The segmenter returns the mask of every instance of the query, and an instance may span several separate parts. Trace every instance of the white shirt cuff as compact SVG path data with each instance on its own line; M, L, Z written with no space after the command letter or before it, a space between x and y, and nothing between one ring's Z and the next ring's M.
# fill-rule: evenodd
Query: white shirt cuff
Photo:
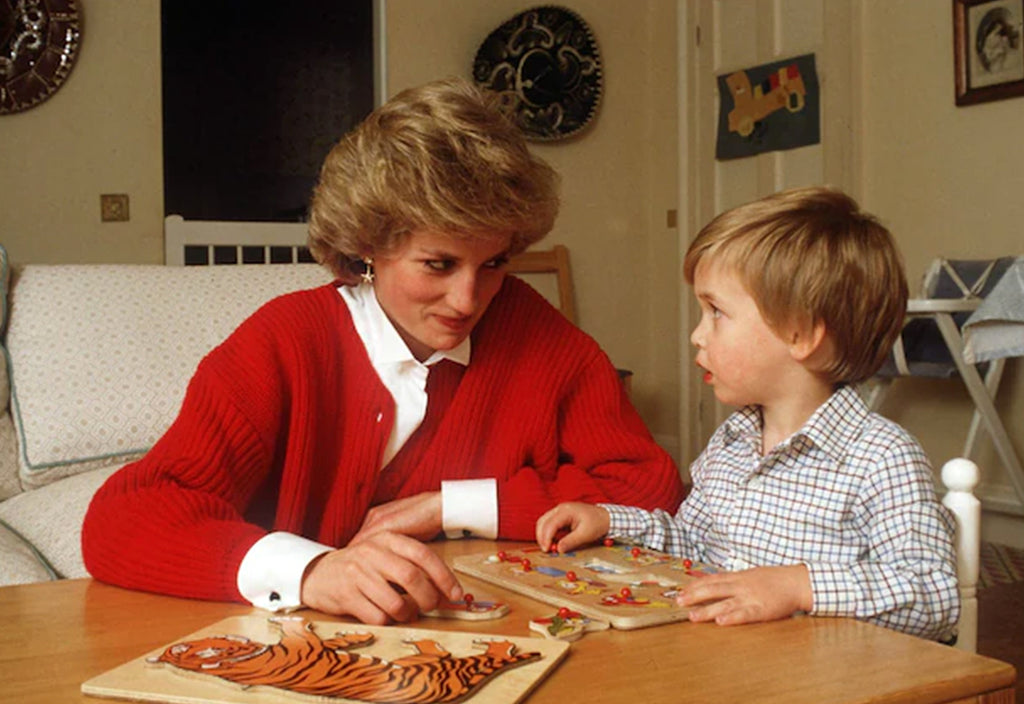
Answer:
M300 536L284 532L273 532L263 537L252 546L243 559L237 574L237 584L240 594L256 607L274 611L286 611L301 607L301 583L305 569L314 558L333 549Z
M497 484L494 478L482 479L443 481L441 485L442 501L442 528L448 538L462 538L467 532L474 536L492 540L497 538L498 530Z

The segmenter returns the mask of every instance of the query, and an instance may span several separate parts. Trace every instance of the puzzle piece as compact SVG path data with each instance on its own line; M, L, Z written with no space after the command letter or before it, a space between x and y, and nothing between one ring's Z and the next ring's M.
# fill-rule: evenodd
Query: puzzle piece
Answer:
M501 618L509 612L508 604L489 599L481 600L476 599L473 594L467 593L462 600L453 602L445 599L433 610L422 612L423 616L439 618L445 618L463 620L491 620Z
M528 625L530 629L542 635L546 638L567 641L574 641L580 639L586 632L605 630L611 627L608 622L588 617L562 606L555 615L531 620Z

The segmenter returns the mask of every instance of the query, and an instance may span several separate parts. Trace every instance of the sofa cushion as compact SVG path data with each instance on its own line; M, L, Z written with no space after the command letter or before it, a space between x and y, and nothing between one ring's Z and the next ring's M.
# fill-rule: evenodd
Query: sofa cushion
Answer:
M31 543L4 522L0 520L0 586L41 582L56 579L57 575Z
M284 292L313 287L330 281L326 270L314 264L183 267L147 265L29 265L15 271L11 284L7 342L10 359L11 412L18 435L20 480L25 488L42 486L58 479L103 466L121 464L142 455L165 431L178 411L188 381L200 359L261 304Z
M10 390L8 381L7 354L4 345L0 345L0 501L19 492L21 488L18 478L18 471L16 445L13 425L9 412L9 402ZM0 343L4 340L8 303L7 296L10 271L7 253L4 247L0 244Z
M105 480L118 469L119 465L84 473L47 486L20 494L0 504L0 520L19 535L39 556L39 560L56 572L53 577L76 578L88 576L81 553L81 531L85 513L93 496Z
M17 444L15 431L10 415L4 410L0 415L0 501L20 493L22 489L19 479L17 456Z

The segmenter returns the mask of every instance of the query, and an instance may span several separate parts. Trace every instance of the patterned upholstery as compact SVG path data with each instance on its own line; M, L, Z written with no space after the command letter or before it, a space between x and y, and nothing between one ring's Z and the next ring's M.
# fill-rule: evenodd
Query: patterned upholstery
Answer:
M285 292L317 286L330 280L326 271L317 265L187 268L140 265L34 265L17 272L9 303L10 318L6 341L10 357L11 383L11 410L18 435L20 481L25 488L43 486L61 478L100 467L121 464L141 455L160 437L176 415L188 381L201 358L262 303Z

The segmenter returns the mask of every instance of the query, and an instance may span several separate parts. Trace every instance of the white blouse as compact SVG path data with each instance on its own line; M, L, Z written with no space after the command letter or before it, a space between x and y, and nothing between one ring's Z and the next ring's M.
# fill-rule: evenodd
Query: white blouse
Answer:
M364 283L357 286L339 286L337 290L348 307L356 330L365 346L372 365L395 402L395 422L382 457L381 470L392 460L419 426L425 415L427 402L426 383L429 367L445 358L466 367L471 358L471 343L469 337L452 350L434 352L424 363L416 360L379 304L372 285ZM301 580L307 566L316 557L335 548L287 532L273 532L257 541L246 554L238 570L237 583L240 593L255 606L272 610L289 610L301 607ZM449 539L468 534L491 539L497 538L497 495L495 479L442 481L442 526Z

